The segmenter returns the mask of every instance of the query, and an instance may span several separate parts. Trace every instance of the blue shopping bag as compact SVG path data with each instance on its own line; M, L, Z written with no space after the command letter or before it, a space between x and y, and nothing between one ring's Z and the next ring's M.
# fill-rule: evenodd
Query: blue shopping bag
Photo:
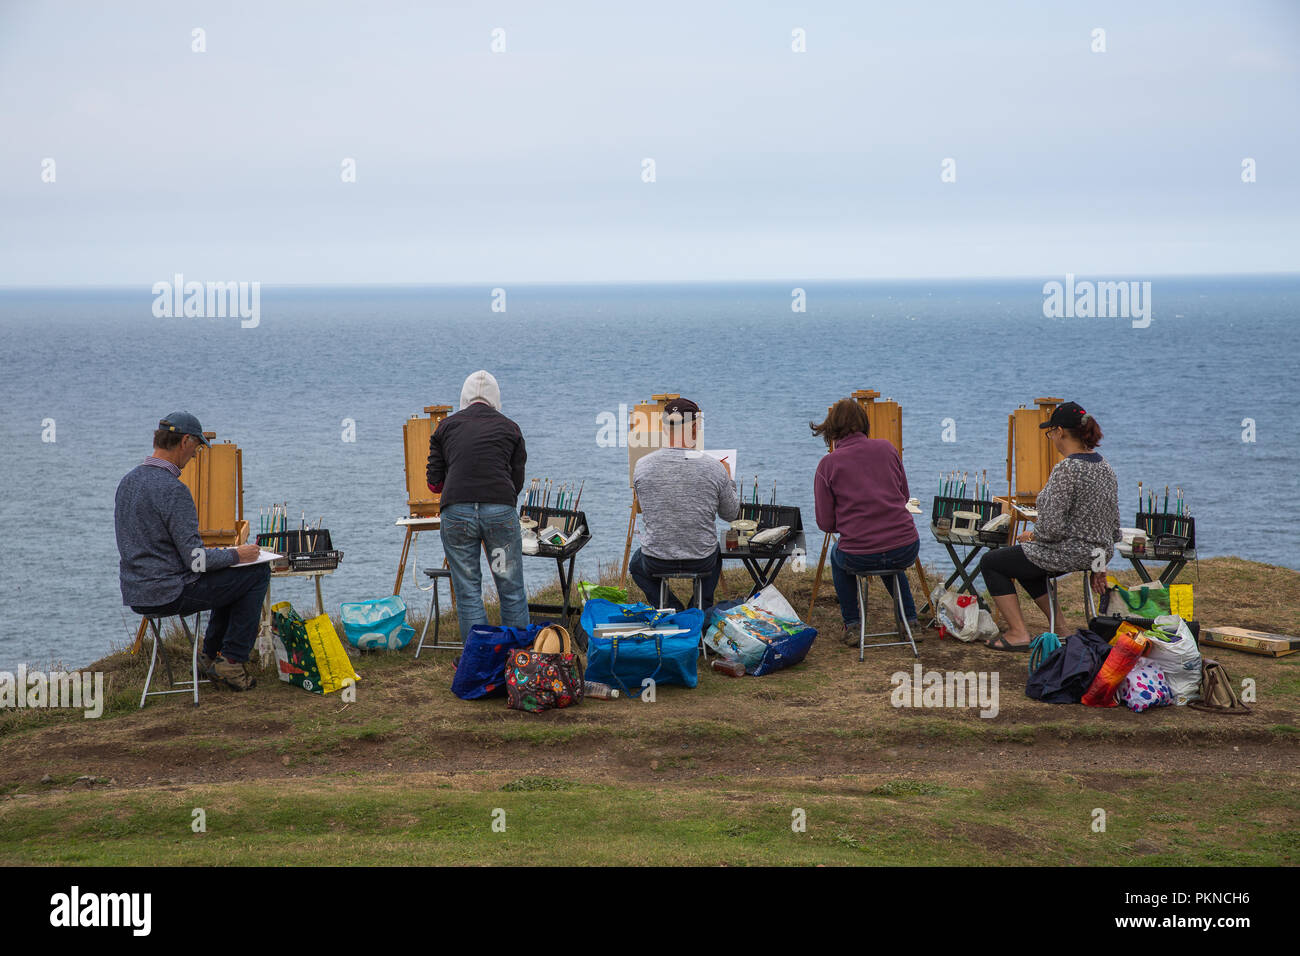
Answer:
M694 689L698 682L698 659L704 615L699 609L689 609L675 613L659 611L645 604L620 605L603 599L586 601L580 623L588 636L586 680L604 683L619 688L625 696L639 695L645 679L651 679L657 684L676 684ZM634 623L661 629L682 629L684 633L671 635L595 636L596 628L611 623Z
M531 648L538 633L546 625L536 624L526 628L503 627L481 624L472 627L464 643L462 654L456 662L451 690L460 698L468 700L489 696L503 696L506 692L506 664L511 652L521 648Z
M340 610L340 618L343 625L345 638L353 646L363 650L386 649L394 650L404 648L414 636L414 629L406 624L406 605L401 595L391 595L383 598L360 602L342 603Z

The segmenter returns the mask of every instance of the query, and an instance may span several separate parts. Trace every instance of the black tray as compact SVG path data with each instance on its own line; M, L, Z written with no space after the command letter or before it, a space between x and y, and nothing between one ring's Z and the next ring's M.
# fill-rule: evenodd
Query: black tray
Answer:
M756 532L775 527L788 526L789 530L786 536L776 543L764 545L751 543L740 551L758 556L779 555L786 550L803 530L800 509L792 506L770 505L741 502L737 520L752 520L757 523ZM728 551L724 549L724 553L735 554L736 550Z
M283 560L272 562L272 569L286 569L295 571L326 570L336 568L343 558L343 552L332 548L332 542L329 530L323 528L318 531L308 530L304 533L299 529L293 529L280 533L257 534L256 542L259 547L285 555ZM314 542L316 550L308 550Z
M1005 544L1008 538L1007 529L989 532L979 530L984 524L1003 513L1002 504L996 501L943 496L937 496L933 499L931 524L936 533L939 519L945 517L950 519L956 511L967 511L976 513L981 516L976 526L976 531L970 534L963 533L961 537L973 537L982 543L991 544Z
M520 507L520 516L532 518L538 522L537 533L540 535L548 519L556 517L568 520L570 527L575 528L581 526L586 530L581 535L562 548L539 541L536 556L566 558L580 551L591 539L591 531L584 512L567 509L525 505Z

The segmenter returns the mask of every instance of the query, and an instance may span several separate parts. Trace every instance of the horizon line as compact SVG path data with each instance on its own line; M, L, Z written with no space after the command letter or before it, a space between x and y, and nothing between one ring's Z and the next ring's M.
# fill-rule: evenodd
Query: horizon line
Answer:
M291 289L464 288L488 286L598 286L677 285L773 285L821 283L841 284L902 282L1037 281L1058 276L1073 275L1086 278L1091 275L1103 275L1108 278L1146 281L1158 279L1300 277L1300 270L1284 271L1261 271L1239 272L1191 272L1169 273L1094 272L979 275L835 277L773 279L769 278L621 279L581 280L568 279L526 280L470 280L455 282L419 281L321 282L266 282L262 280L213 279L193 281L257 282L270 288ZM14 284L0 282L0 292L39 291L105 291L136 290L146 283L106 283Z

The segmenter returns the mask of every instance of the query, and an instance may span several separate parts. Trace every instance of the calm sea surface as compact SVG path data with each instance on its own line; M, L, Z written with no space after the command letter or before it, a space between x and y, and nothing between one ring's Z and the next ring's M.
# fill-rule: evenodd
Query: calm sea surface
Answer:
M1122 520L1132 523L1139 483L1181 485L1198 522L1199 550L1300 568L1300 411L1295 397L1300 277L1154 279L1151 327L1135 330L1128 319L1045 319L1040 280L806 284L807 312L791 312L791 284L509 287L506 313L492 312L490 288L263 289L258 328L227 318L154 318L151 290L0 292L0 529L0 668L87 664L132 637L138 618L121 606L113 525L113 489L146 454L157 418L181 407L244 450L245 513L256 529L258 506L287 501L291 515L322 516L346 558L324 587L327 605L390 594L403 534L392 522L405 512L401 424L428 404L457 404L464 376L483 366L499 378L505 412L520 424L528 444L528 475L586 483L582 502L596 538L578 559L583 575L621 559L629 502L626 449L599 446L597 417L666 390L693 397L706 412L706 446L739 449L741 475L812 517L812 475L825 446L807 430L834 399L868 386L902 403L906 471L926 513L942 470L986 470L1004 492L1006 415L1046 394L1081 402L1106 433L1100 449L1120 476ZM275 594L311 606L308 585L276 584ZM530 587L554 577L550 561L527 563ZM418 564L442 560L436 535L424 535ZM924 559L947 565L920 518ZM55 442L41 440L46 419L54 419ZM345 418L355 421L355 442L343 441ZM403 591L422 613L426 599L408 588ZM953 419L956 441L943 441L945 419ZM808 541L813 563L822 539L814 530Z

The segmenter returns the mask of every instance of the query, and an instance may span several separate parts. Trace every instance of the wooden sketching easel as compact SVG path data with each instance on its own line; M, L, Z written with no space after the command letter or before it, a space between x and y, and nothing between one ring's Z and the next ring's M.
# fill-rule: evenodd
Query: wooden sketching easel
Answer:
M903 451L901 427L901 407L890 398L877 402L881 392L868 389L860 389L853 392L851 398L856 399L868 416L870 438L883 438L889 440L901 457ZM830 534L826 534L812 588L807 620L811 620L831 540ZM914 566L928 600L930 589L919 555Z
M412 415L403 425L405 479L408 496L408 514L410 519L427 519L423 522L405 523L405 534L393 594L399 595L412 543L421 530L430 530L437 527L440 513L440 495L431 491L428 486L427 473L431 436L451 411L451 405L433 405L423 407L427 417Z
M227 440L210 446L200 445L195 455L181 472L180 480L190 492L195 504L202 543L206 547L230 547L246 543L250 527L243 513L242 450ZM147 620L142 619L132 651L136 654L141 647L147 628ZM215 432L204 432L204 437L210 441L216 437Z
M1007 541L1014 544L1022 521L1027 520L1020 512L1019 507L1033 508L1056 463L1063 459L1039 425L1048 421L1062 399L1049 397L1034 399L1035 408L1019 407L1008 416L1007 451L1007 473L1008 495L994 498L1011 517Z
M667 402L680 397L678 393L661 393L652 395L650 400L636 405L629 421L628 448L629 462L629 487L633 489L628 528L619 581L619 589L625 588L637 516L640 511L633 484L635 468L640 459L659 448L661 444L661 425L663 409Z

